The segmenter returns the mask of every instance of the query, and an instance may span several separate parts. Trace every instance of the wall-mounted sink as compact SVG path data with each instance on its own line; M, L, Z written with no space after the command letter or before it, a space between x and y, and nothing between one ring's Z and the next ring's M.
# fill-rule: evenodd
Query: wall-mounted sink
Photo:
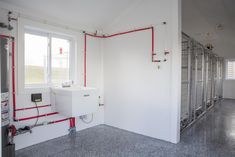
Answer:
M52 93L55 97L55 104L56 110L61 114L70 117L76 117L93 113L97 111L99 104L98 97L98 93L97 89L93 88L83 87L68 87L64 88L60 87L53 87L55 88L51 88L52 92Z

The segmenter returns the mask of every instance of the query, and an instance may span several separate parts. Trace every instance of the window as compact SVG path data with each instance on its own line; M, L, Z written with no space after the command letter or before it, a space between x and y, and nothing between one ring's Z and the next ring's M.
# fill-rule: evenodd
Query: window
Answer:
M25 86L39 85L43 85L60 84L71 79L70 76L70 71L71 64L70 60L71 50L71 39L64 38L53 34L46 33L40 32L35 32L30 30L25 32L24 36L24 40L25 68Z
M235 60L227 60L226 65L226 79L235 79Z
M57 38L51 38L51 82L54 83L58 84L64 82L64 81L69 80L69 56L70 44L68 40Z
M47 37L43 36L35 35L26 33L25 36L25 84L45 84L47 80L46 77L47 61L48 41Z

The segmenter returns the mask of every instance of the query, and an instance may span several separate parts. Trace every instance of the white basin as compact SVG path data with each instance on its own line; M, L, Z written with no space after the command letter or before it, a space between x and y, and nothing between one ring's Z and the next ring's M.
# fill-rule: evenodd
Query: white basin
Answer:
M53 94L55 98L55 104L56 110L61 114L70 117L76 117L93 113L97 111L99 104L98 97L98 93L97 89L93 88L83 87L64 87L66 88L58 87L53 87L55 88L51 88Z

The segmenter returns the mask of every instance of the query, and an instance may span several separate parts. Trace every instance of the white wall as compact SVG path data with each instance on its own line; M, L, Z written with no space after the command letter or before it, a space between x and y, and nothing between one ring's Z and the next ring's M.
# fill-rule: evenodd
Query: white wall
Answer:
M162 60L164 49L170 50L170 54L166 63L157 64L151 62L151 31L139 32L103 40L105 44L104 53L104 82L105 124L160 139L176 143L179 141L179 117L180 95L180 67L181 63L180 42L180 34L181 34L179 18L180 14L179 3L177 0L161 0L157 1L153 0L139 1L129 10L123 13L118 20L114 21L106 31L111 32L116 32L141 27L155 25L156 38L155 42L157 55ZM166 26L160 24L164 21L168 22Z
M155 41L157 56L161 59L167 58L167 62L158 64L151 62L151 35L150 31L145 31L105 40L97 39L88 37L87 47L87 85L99 88L101 97L101 103L105 103L105 115L104 108L100 107L98 112L94 116L94 122L89 125L84 125L77 118L77 130L104 123L104 114L106 124L156 138L176 143L179 141L180 97L180 87L181 83L180 74L181 59L180 48L180 39L179 0L161 0L157 1L153 0L138 0L128 10L124 11L122 15L106 28L104 32L114 32L125 31L131 29L155 25L156 40ZM39 127L34 129L32 134L19 135L15 139L16 145L16 149L18 149L67 134L69 125L67 121L62 123ZM77 46L77 59L79 63L77 71L78 75L77 80L78 84L83 85L83 36L79 33L65 28L58 28L45 23L51 22L49 19L41 25L50 29L60 30L76 36L76 38L79 42ZM17 85L17 106L24 107L33 105L30 101L30 93L39 91L43 93L43 100L42 104L53 103L53 98L50 97L48 89L35 89L23 91ZM17 116L30 116L36 113L26 111L17 113ZM17 127L27 124L32 124L36 121L31 120L25 123L16 123ZM40 113L54 111L53 107L48 109L40 109ZM166 56L163 55L164 49L170 50L170 55ZM17 66L17 77L23 69ZM50 119L56 119L61 118L61 115L50 117ZM19 49L18 56L22 55L22 50ZM161 25L166 20L167 25ZM17 65L20 66L20 56ZM105 90L103 99L103 85ZM24 14L29 13L26 9ZM42 117L41 121L46 120ZM17 37L16 33L12 34Z
M235 80L224 80L223 85L223 96L224 98L235 99Z
M16 42L16 65L17 91L16 100L17 104L17 108L31 107L35 105L31 101L30 97L31 93L42 92L43 101L37 105L53 104L53 107L49 108L40 108L40 114L43 114L56 111L53 101L53 96L52 98L50 94L50 90L46 88L24 89L23 82L21 75L23 72L23 51L22 46L23 44L20 32L22 31L22 22L17 24L13 23L15 30L10 34L16 37L16 39L21 38L21 40ZM65 120L65 122L34 128L32 134L26 133L28 134L20 135L15 137L16 149L19 149L48 140L68 134L69 122ZM87 49L88 49L87 56L87 86L99 88L101 99L103 99L102 83L102 66L101 61L102 53L100 52L101 42L98 40L89 39ZM83 47L84 43L83 38L84 38L82 33L72 30L59 27L52 26L52 25L39 22L32 21L29 19L19 18L19 21L27 21L27 24L31 24L40 28L51 30L57 32L63 33L74 36L77 43L76 47L77 47L76 51L78 63L76 72L77 74L77 78L75 81L77 84L83 86L83 75ZM82 123L80 119L76 118L77 131L90 127L104 123L104 107L99 107L98 111L94 115L94 121L89 125ZM17 111L17 118L34 116L37 115L35 110L30 110L26 111ZM65 117L61 115L56 115L54 116L49 116L45 118L40 118L39 123L41 122L61 119ZM26 121L13 123L17 128L22 127L26 125L30 125L34 124L36 119ZM1 22L6 21L7 10L3 9L0 9L2 18L0 18ZM1 34L9 34L3 30L2 30ZM15 32L18 28L19 32ZM50 21L50 18L45 20ZM30 14L26 10L26 13ZM34 19L37 20L37 18ZM12 111L12 105L11 108Z

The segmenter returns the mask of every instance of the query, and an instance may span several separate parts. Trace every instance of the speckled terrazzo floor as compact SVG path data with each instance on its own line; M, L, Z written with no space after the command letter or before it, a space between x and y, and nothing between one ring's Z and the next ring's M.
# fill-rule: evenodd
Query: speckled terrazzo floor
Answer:
M121 130L104 125L102 125L87 129L79 132L72 138L65 136L23 149L16 152L16 157L235 157L235 100L225 100L220 104L216 105L209 113L190 128L184 131L181 137L181 142L178 144L173 144L159 140L154 139L144 136Z

